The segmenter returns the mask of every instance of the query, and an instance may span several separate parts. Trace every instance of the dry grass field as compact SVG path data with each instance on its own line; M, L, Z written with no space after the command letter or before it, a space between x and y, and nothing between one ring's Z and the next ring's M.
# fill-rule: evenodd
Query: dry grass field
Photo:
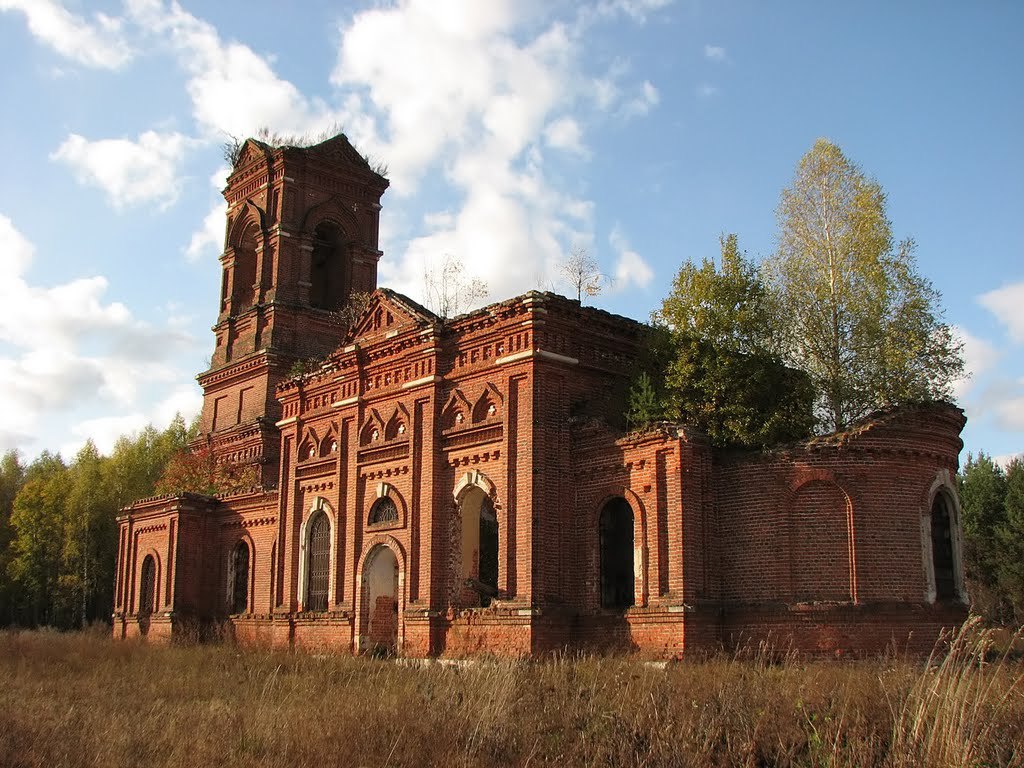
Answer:
M1024 766L1024 663L1003 658L992 649L993 636L973 624L952 641L952 652L929 663L900 659L834 663L772 658L764 652L656 667L628 659L559 659L534 663L495 661L456 666L239 650L228 646L161 647L113 642L100 633L0 632L0 765L57 768L64 766L314 766L890 766Z

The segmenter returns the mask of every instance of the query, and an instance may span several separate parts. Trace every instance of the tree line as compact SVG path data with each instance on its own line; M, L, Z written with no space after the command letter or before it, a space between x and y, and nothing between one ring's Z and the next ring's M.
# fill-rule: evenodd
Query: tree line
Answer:
M1019 456L1008 463L1005 468L983 453L969 456L959 475L959 491L962 509L968 589L974 609L996 623L1024 625L1024 456Z
M186 448L196 433L179 415L163 432L150 426L133 436L121 436L108 457L100 455L94 443L88 440L69 464L60 455L45 451L26 465L12 449L0 457L0 625L76 627L97 620L109 621L113 603L113 587L117 540L116 516L119 510L137 499L154 495L172 459L187 453Z

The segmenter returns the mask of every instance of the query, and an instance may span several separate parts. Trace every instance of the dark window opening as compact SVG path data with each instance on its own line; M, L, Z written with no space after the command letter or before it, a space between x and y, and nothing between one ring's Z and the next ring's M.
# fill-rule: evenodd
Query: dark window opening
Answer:
M155 563L154 559L151 555L147 555L142 564L140 584L139 607L139 616L147 616L152 613L155 607L155 590L156 582Z
M248 611L249 559L249 546L243 541L239 541L232 553L232 569L233 578L231 598L231 613L237 615Z
M247 309L255 303L256 297L256 234L255 227L250 225L245 231L242 237L234 246L234 260L232 288L234 307L233 311L237 312Z
M610 500L600 514L600 561L601 607L611 609L624 609L634 605L634 529L633 510L624 498Z
M156 568L154 558L148 555L143 560L140 577L140 589L138 605L139 632L145 636L148 632L151 614L154 610L156 602L155 592L156 588Z
M330 567L330 523L326 515L320 512L310 524L308 554L308 572L306 610L313 611L326 611L328 603L329 577Z
M369 518L369 524L374 524L392 522L398 521L398 510L394 501L390 498L386 497L382 497L377 500L371 508Z
M948 504L940 494L933 504L931 516L931 534L932 556L935 580L936 596L937 601L947 601L956 599L956 584L952 535L952 524Z
M342 306L346 296L346 266L345 251L341 231L332 224L326 222L319 225L314 232L313 250L311 256L310 285L310 305L316 308L328 310L336 310Z
M498 526L492 500L485 497L481 504L479 516L479 581L484 585L492 589L495 595L498 590L498 568L499 564L498 541ZM485 592L481 594L481 604L485 607L489 605L491 600L491 596Z

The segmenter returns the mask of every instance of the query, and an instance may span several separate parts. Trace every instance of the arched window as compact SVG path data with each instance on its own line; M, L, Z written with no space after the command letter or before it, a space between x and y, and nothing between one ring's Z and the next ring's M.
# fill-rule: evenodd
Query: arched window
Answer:
M624 609L634 605L634 518L632 509L627 501L620 497L609 501L602 509L599 522L601 606L608 609Z
M344 256L344 246L341 231L334 225L328 222L323 222L315 228L310 275L310 305L316 308L328 310L338 309L342 304L345 297L346 260Z
M394 501L390 498L385 496L378 499L371 508L369 516L369 524L374 524L394 522L398 521L398 510Z
M242 311L250 307L255 303L256 295L255 283L257 278L256 263L257 229L251 222L245 229L242 235L233 247L234 253L234 262L232 282L233 314Z
M147 617L152 613L155 607L156 568L154 559L152 555L148 555L144 558L141 570L140 587L140 591L138 605L138 612L140 616Z
M239 541L232 551L229 571L231 575L230 614L239 614L248 612L250 554L248 544L244 541Z
M305 609L309 611L326 611L328 604L330 564L330 521L325 513L319 511L309 525L309 542L307 551L308 565L307 591Z
M957 582L953 538L953 522L948 499L940 492L933 503L931 514L931 543L936 595L936 601L951 601L957 599Z
M479 581L484 585L491 588L496 595L498 588L498 525L492 500L486 495L481 503L479 517L479 540L480 544L479 561ZM486 592L481 595L481 602L483 606L489 606L491 598Z

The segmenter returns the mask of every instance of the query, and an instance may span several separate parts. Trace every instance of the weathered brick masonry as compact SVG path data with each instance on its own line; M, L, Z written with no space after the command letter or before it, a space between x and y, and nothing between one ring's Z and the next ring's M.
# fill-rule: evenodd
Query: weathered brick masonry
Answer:
M567 648L635 652L663 658L771 639L805 651L832 654L880 651L892 643L917 650L930 647L939 628L961 622L965 613L955 476L964 414L943 403L881 413L845 432L763 454L714 451L700 433L674 424L631 435L618 431L628 380L645 341L645 326L549 293L531 293L446 321L395 292L380 288L349 331L336 318L353 293L375 290L380 199L388 184L340 136L308 149L278 148L248 140L225 191L228 207L222 290L211 368L198 377L204 390L203 437L220 461L250 463L259 468L260 488L218 499L192 495L141 500L121 514L114 635L166 638L219 625L243 643L361 652L382 649L407 655L532 654ZM292 377L295 362L322 358L313 372Z

